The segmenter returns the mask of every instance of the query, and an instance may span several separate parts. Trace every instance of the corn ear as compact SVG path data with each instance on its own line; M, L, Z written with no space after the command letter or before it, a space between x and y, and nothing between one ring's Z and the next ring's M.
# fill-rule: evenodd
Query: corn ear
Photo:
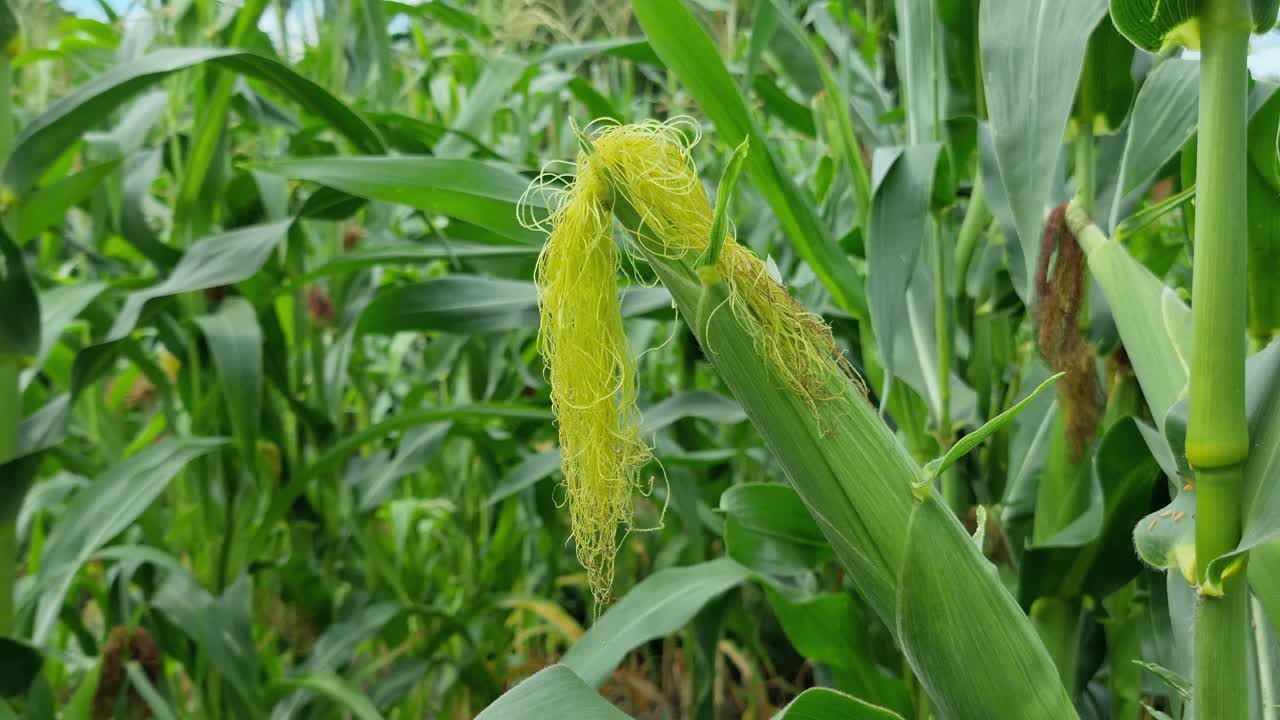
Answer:
M727 285L703 287L690 263L644 252L676 302L721 378L727 383L778 460L866 600L891 629L941 718L971 719L1008 718L1060 720L1078 717L1053 663L1027 619L951 511L933 493L918 501L911 490L921 471L852 382L843 382L842 395L812 407L784 385L767 359L758 353L753 331L731 312L698 313L698 307L714 308L726 301ZM645 232L637 217L614 204L625 225ZM840 375L834 362L829 372ZM640 240L642 250L652 242Z
M838 354L829 329L768 276L762 261L728 235L711 274L700 264L712 236L713 213L680 136L666 124L607 127L585 143L574 182L563 201L598 204L618 218L668 290L708 357L765 440L870 606L893 632L940 718L975 719L1065 720L1078 717L1050 657L1029 622L952 512L931 493L912 492L923 473L868 403L856 378ZM598 292L582 305L598 308ZM553 369L559 359L547 356Z

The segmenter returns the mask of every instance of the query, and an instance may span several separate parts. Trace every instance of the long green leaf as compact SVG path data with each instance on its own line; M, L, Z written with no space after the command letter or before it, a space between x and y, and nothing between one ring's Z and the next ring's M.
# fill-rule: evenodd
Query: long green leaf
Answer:
M630 717L612 706L569 668L564 665L554 665L535 674L515 687L478 715L476 720L540 720L544 718L560 716L577 720L626 720Z
M489 230L512 242L535 246L541 244L538 235L520 225L515 208L529 185L528 179L495 165L475 160L401 156L397 157L328 157L278 161L257 166L261 170L291 178L313 182L361 197L406 205L425 211L448 215Z
M605 613L570 649L561 662L594 688L602 685L630 651L644 642L673 633L685 625L707 602L747 580L751 571L726 557L700 565L661 571L639 583Z
M384 150L381 140L368 124L345 104L314 83L278 62L241 50L208 48L174 48L160 50L107 71L60 100L26 126L18 136L3 173L4 184L20 196L31 189L42 174L75 140L135 94L177 71L208 62L270 83L299 104L326 120L364 152L379 153Z
M1023 254L1024 268L1014 268L1021 295L1029 298L1029 284L1038 258L1043 222L1066 128L1091 31L1106 14L1106 0L985 0L980 7L980 44L991 131L1002 182Z

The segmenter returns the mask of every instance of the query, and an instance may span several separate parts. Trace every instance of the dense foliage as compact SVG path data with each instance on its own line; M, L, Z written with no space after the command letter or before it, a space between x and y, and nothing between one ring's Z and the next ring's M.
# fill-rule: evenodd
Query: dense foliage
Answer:
M996 706L1016 717L1187 718L1203 662L1235 672L1249 720L1275 720L1280 698L1280 287L1280 95L1275 84L1222 71L1214 24L1233 7L1258 32L1276 23L1271 0L1206 0L1201 5L1130 0L295 0L88 2L0 1L0 507L0 718L679 718L969 718ZM1234 528L1197 521L1197 482L1230 467ZM593 227L567 254L538 264L545 235L567 216ZM541 350L610 402L594 416L558 383ZM725 244L728 290L679 263L706 252L710 237ZM1199 237L1248 237L1228 285L1198 265L1229 254ZM580 450L556 433L559 429L607 424L617 445ZM1201 115L1200 94L1238 91L1239 113ZM585 295L603 309L592 326L560 320ZM1192 347L1246 347L1200 372ZM1218 627L1196 615L1224 597L1240 601ZM592 197L568 214L558 191L590 182ZM1191 628L1222 627L1221 655L1209 655ZM680 173L692 202L661 223ZM673 144L598 148L629 133ZM1177 46L1197 43L1206 26L1205 63ZM1199 176L1239 181L1197 193ZM648 128L600 132L602 118ZM599 467L622 477L602 496ZM589 368L595 351L619 364Z

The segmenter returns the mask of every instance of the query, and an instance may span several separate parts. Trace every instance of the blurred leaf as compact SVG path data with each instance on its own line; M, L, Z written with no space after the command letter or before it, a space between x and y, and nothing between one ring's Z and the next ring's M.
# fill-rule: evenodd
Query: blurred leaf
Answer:
M85 168L77 173L34 191L23 200L20 207L17 240L18 244L25 244L45 229L63 223L66 212L89 196L100 187L106 177L120 167L121 159L117 158Z
M1150 507L1155 484L1160 477L1160 468L1149 450L1134 418L1125 418L1110 427L1098 443L1088 478L1091 486L1088 508L1052 537L1028 548L1022 562L1022 584L1019 589L1020 600L1028 607L1035 597L1050 596L1073 597L1082 594L1105 597L1133 579L1142 569L1131 550L1136 525L1143 532L1140 521ZM1159 520L1175 531L1177 525L1170 519ZM1178 539L1169 535L1171 544Z
M491 31L477 15L460 9L450 2L439 0L423 3L411 3L394 0L385 0L388 19L394 19L396 15L402 14L426 17L450 28L484 39L491 35Z
M808 262L841 307L856 317L865 318L867 314L863 283L810 202L790 177L782 171L770 143L749 113L745 103L710 37L680 0L651 0L635 5L633 9L653 48L716 125L720 141L733 148L749 137L752 150L746 161L746 168L757 188L765 197L798 253Z
M528 179L495 165L476 160L405 156L392 157L325 157L278 161L257 165L259 169L294 179L310 181L365 198L408 205L421 210L455 217L492 231L515 243L536 246L542 243L542 234L519 225L516 207L530 183ZM533 206L530 212L540 212L542 208Z
M225 444L222 439L170 437L140 453L116 463L96 478L90 486L77 493L51 532L44 548L35 593L26 600L37 604L32 637L37 644L45 642L52 631L76 572L93 553L132 524L168 486L169 482L188 462Z
M1106 15L1106 0L1078 0L1067 4L1056 0L987 0L980 5L980 41L990 123L1000 175L1023 254L1024 267L1014 271L1022 298L1029 298L1029 284L1038 258L1044 217L1089 38L1095 26Z
M251 710L259 707L258 660L253 642L251 622L251 601L252 583L248 575L243 575L218 598L212 595L184 570L170 569L151 602L156 609L168 616L173 623L191 638L208 657L211 663Z
M97 296L107 288L106 283L89 281L57 286L41 293L39 299L41 332L40 347L35 357L34 368L40 367L55 345L60 341L65 330Z
M832 720L837 717L843 720L902 720L902 716L885 708L879 707L832 689L826 688L811 688L803 692L776 716L774 720Z
M626 720L629 716L615 708L565 665L557 664L542 670L510 690L477 716L476 720L542 720L549 717L560 716L577 720Z
M508 471L488 499L487 503L492 505L533 485L559 470L561 465L561 457L559 449L553 449L529 456Z
M527 61L506 55L499 55L486 60L484 73L470 89L465 102L451 126L452 130L472 136L480 136L489 125L492 117L502 106L503 100L509 96L512 88L528 67ZM443 137L435 146L433 154L440 158L455 158L464 156L472 149L455 133Z
M6 309L0 316L0 356L8 355L33 357L39 354L42 339L40 321L41 313L39 300L29 276L26 261L21 251L4 229L0 226L0 251L3 263L0 267L0 306Z
M251 226L204 238L192 245L183 255L180 261L162 282L131 294L117 315L104 343L124 338L134 329L146 304L154 299L182 293L235 284L251 278L262 266L288 231L292 220L281 222Z
M359 333L392 334L404 331L434 330L459 333L485 333L532 327L538 325L537 291L532 282L492 279L474 276L451 275L413 284L382 289L361 315L358 327Z
M263 338L253 306L244 298L232 297L225 299L215 313L195 318L208 342L234 432L246 463L255 463L261 415L263 366Z
M11 5L11 0L0 0L0 51L8 51L10 43L20 34L21 27Z
M453 424L446 422L438 422L412 428L404 433L394 455L389 457L382 454L375 455L361 464L359 473L351 482L360 495L358 507L361 512L367 512L381 506L394 493L396 481L419 470L429 461L439 448Z
M593 56L605 55L623 58L636 62L655 64L660 63L649 43L644 38L632 37L620 37L561 44L550 47L536 59L536 63L563 63L571 65Z
M603 684L630 651L643 643L675 632L687 624L704 604L745 581L751 575L748 569L726 557L698 565L666 570L653 574L639 583L604 613L583 636L562 658L563 664L581 677L589 686L597 687Z
M382 628L402 611L401 607L392 603L379 603L362 609L351 618L330 626L318 640L310 656L297 670L302 674L337 670L351 659L359 645L373 638Z
M310 111L327 120L335 129L348 137L360 150L370 153L383 152L382 142L364 120L318 85L273 60L240 50L209 48L167 48L117 66L90 81L56 102L24 128L15 139L12 152L4 169L3 180L19 196L25 195L35 184L44 171L81 135L138 92L177 71L207 62L268 82Z
M1250 552L1249 567L1249 580L1254 594L1262 606L1271 625L1273 632L1280 633L1280 540L1273 540L1256 545Z
M38 649L18 639L0 636L0 698L16 698L25 696L43 667L43 657Z
M687 391L667 398L643 410L642 434L651 434L682 419L695 418L709 421L719 425L728 425L744 422L747 418L741 406L730 397L709 391Z
M469 275L455 274L413 284L382 288L362 314L358 326L359 333L392 334L404 331L429 330L466 334L480 334L536 327L538 323L537 290L532 282L496 279ZM631 287L623 290L622 309L624 317L646 314L670 306L670 297L660 288Z
M1248 241L1249 245L1248 271L1249 283L1249 330L1252 337L1260 339L1273 337L1280 328L1280 283L1276 283L1271 269L1280 266L1280 156L1277 152L1276 142L1280 129L1280 93L1274 93L1249 121L1249 156L1247 211L1249 219Z
M349 710L353 716L362 720L382 720L383 716L377 710L369 699L333 672L308 673L299 677L285 678L275 682L274 687L288 689L304 689L319 693Z
M173 710L152 684L146 673L137 661L131 660L125 664L130 686L141 695L154 717L158 720L176 720L177 716Z
M371 248L352 251L331 259L307 274L307 279L342 273L376 265L402 265L423 264L441 260L463 260L477 258L535 258L541 249L537 247L517 245L489 245L480 243L448 241L443 243L427 245L408 245L384 248Z

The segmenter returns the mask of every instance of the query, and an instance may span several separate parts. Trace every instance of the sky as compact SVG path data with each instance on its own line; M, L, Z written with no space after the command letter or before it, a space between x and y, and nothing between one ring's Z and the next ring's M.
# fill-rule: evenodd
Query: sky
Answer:
M1280 31L1274 30L1266 34L1255 37L1249 61L1250 67L1256 78L1280 81ZM98 4L97 0L57 0L64 8L83 17L105 20L105 16ZM286 20L292 37L298 37L304 29L301 15L299 9L302 3L295 3ZM274 12L263 13L259 27L271 37L278 37L280 33L278 18ZM107 0L107 3L119 12L123 12L133 5L141 4L143 0ZM1194 57L1196 53L1188 53L1187 57Z

